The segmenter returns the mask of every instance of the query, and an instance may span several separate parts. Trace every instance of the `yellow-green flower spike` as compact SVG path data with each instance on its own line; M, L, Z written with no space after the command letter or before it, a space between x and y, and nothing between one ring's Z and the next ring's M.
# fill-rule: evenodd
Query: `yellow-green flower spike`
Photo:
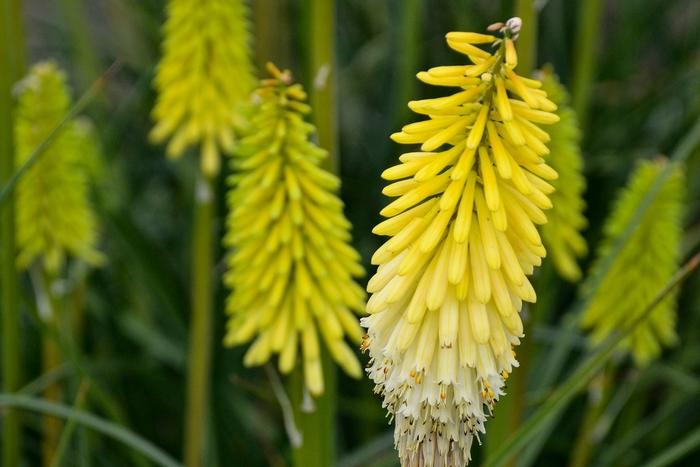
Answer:
M517 363L514 350L524 332L519 312L523 302L536 302L535 292L527 277L546 255L537 227L548 220L544 212L552 206L549 196L555 188L548 182L558 176L545 162L550 137L539 125L557 123L556 105L549 100L539 81L519 76L514 70L518 60L514 44L521 21L515 18L498 27L504 36L453 31L446 36L449 47L467 56L472 64L436 67L417 75L420 80L431 85L460 88L450 96L409 102L410 109L429 118L406 126L391 139L402 144L420 144L420 150L400 155L400 164L385 170L381 177L392 182L383 190L386 195L397 198L380 212L387 219L375 227L373 233L391 237L376 252L371 260L379 269L369 282L368 316L361 319L368 333L364 344L371 356L368 371L395 422L395 442L403 466L463 466L468 463L473 438L485 430L484 423L499 396L504 394L504 381Z
M20 179L17 188L16 223L17 227L18 265L22 270L39 260L50 273L58 273L68 254L91 264L99 264L103 256L96 250L97 233L96 220L89 201L89 179L84 160L85 156L86 130L74 121L68 122L45 151ZM65 76L53 62L36 64L20 84L15 124L15 137L17 160L21 165L63 119L70 108L70 98Z
M604 277L582 317L582 325L589 330L592 343L599 343L612 333L620 330L640 316L651 303L660 290L672 277L679 265L682 234L682 223L684 200L684 179L681 169L676 167L656 195L631 236ZM614 241L626 228L643 199L647 196L657 177L667 163L663 158L655 161L641 163L622 192L604 227L604 237L590 276L595 278L602 259L608 255ZM663 347L672 345L676 340L676 293L671 293L647 317L620 346L629 351L638 365L643 366L659 356ZM584 293L590 288L590 284L584 283Z
M310 112L305 93L299 84L291 84L291 74L268 65L272 78L262 80L256 94L258 103L247 134L235 152L233 167L237 172L230 180L232 188L228 196L230 211L224 243L231 250L224 282L232 290L225 307L231 317L225 341L226 345L236 345L255 339L245 356L244 363L249 366L261 365L277 352L281 373L289 373L302 360L306 386L312 395L323 393L320 335L335 361L350 375L360 378L362 371L354 352L344 341L346 336L359 344L362 332L355 314L364 311L365 293L352 279L363 274L359 255L350 245L350 224L343 214L343 204L337 196L339 179L319 166L328 154L309 140L309 135L315 131L314 126L304 121L304 116Z
M234 145L234 127L240 118L241 105L247 101L255 85L248 49L250 43L246 6L244 0L169 0L167 10L167 20L164 27L163 56L158 67L154 83L158 93L158 99L153 111L153 117L156 123L150 134L152 142L159 143L169 139L166 151L169 157L177 158L190 146L200 144L202 171L211 177L219 172L221 153L230 153Z
M550 182L557 190L550 196L554 207L547 214L548 222L543 226L541 231L544 244L557 271L565 279L576 283L581 277L581 270L576 259L587 254L587 244L580 232L588 225L584 215L585 203L582 195L586 187L586 181L582 171L583 160L580 148L581 134L576 114L569 104L569 97L565 89L559 82L551 67L546 67L537 75L543 84L542 88L558 107L556 112L561 120L547 129L550 136L548 164L559 174L559 178Z

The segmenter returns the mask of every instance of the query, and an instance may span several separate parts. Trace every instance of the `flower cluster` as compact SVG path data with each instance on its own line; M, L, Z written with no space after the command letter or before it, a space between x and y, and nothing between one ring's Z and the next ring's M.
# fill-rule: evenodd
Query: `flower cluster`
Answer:
M171 157L178 157L191 145L200 144L202 171L209 176L219 172L221 152L230 153L234 145L234 128L240 115L241 105L248 101L249 96L255 85L248 50L249 37L246 7L243 0L169 0L167 18L164 28L163 54L154 82L159 96L153 111L153 119L157 122L150 135L153 142L159 143L169 139L167 154Z
M620 330L639 318L662 288L672 277L679 265L682 235L682 223L684 200L684 179L680 167L674 167L671 174L654 196L644 215L607 272L583 314L582 325L591 331L590 339L595 343L602 341L612 333ZM632 220L637 209L649 193L667 163L663 158L656 161L641 163L632 176L627 188L622 192L604 228L604 238L599 249L590 277L598 277L603 258L607 257L615 238L621 235ZM657 305L645 320L638 324L630 336L622 342L622 347L630 352L638 365L645 365L659 355L663 346L672 345L676 339L676 299L677 293L673 292ZM590 291L591 282L584 284L584 291Z
M365 293L352 279L363 274L359 255L350 245L350 224L343 214L343 204L335 193L339 186L339 179L319 166L328 154L308 139L315 130L303 117L310 112L305 93L299 84L291 84L291 75L268 64L272 79L263 80L256 94L258 104L247 135L243 137L235 153L233 168L237 172L230 180L233 188L228 198L230 208L225 243L232 251L228 259L229 269L223 281L233 290L227 302L227 311L231 316L225 343L232 346L255 338L243 361L247 366L264 364L274 353L279 353L280 372L287 373L296 365L298 348L301 347L306 386L312 395L322 394L323 388L318 330L336 362L351 376L360 377L362 372L354 352L344 341L345 335L360 343L361 329L355 313L364 311Z
M384 188L384 195L397 198L380 212L386 218L372 232L391 237L376 252L371 261L379 268L368 284L368 317L361 319L368 332L363 345L370 353L369 375L376 385L375 391L383 396L383 405L395 419L395 441L403 466L461 467L469 462L472 439L484 430L484 422L504 389L505 381L517 362L514 350L524 332L519 312L523 302L534 302L537 297L528 277L546 254L537 227L547 221L544 211L552 206L549 196L555 189L546 181L558 178L556 172L545 163L550 137L539 125L557 123L556 105L547 98L540 82L516 74L517 57L514 44L521 21L515 18L489 29L502 31L503 39L486 33L452 32L446 36L449 47L467 56L472 64L436 67L416 75L423 83L460 89L450 96L409 102L410 109L429 118L406 126L391 138L401 144L420 144L420 150L400 155L400 164L385 170L382 177L393 182ZM479 46L492 46L492 53Z
M588 250L586 242L580 232L588 225L584 215L585 203L582 195L586 187L586 181L582 172L583 160L580 148L581 133L575 111L569 105L569 96L550 67L546 67L538 75L548 96L558 107L557 114L561 120L548 129L551 139L548 146L551 152L547 163L559 173L559 178L551 182L556 190L551 197L554 207L547 215L548 221L541 229L543 241L556 269L562 277L573 282L578 281L581 277L581 270L577 263L577 258L585 255Z
M83 120L79 119L67 123L41 155L20 179L17 188L17 201L16 216L18 255L17 261L19 268L26 268L40 259L49 273L58 273L67 255L73 255L91 264L101 263L102 255L96 250L97 234L96 219L89 202L89 176L88 161L96 150L92 127ZM18 164L22 164L64 119L70 107L70 98L65 76L52 61L34 65L28 75L18 85L18 103L15 122L15 144Z

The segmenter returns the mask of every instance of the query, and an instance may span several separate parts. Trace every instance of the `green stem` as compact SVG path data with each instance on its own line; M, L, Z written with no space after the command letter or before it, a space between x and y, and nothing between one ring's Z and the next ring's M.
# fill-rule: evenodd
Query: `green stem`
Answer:
M419 36L422 30L423 10L423 0L405 0L400 10L400 27L397 44L397 49L402 51L397 56L397 77L395 105L393 124L399 127L406 122L411 112L408 108L407 103L416 96L417 81L416 76L420 54L419 45L423 42Z
M35 285L37 300L41 315L50 331L42 334L42 373L49 373L61 367L63 360L59 340L61 336L60 326L62 311L62 301L54 292L54 286L55 276L44 271L37 271ZM44 437L42 443L43 466L50 467L54 458L59 441L62 428L62 424L60 420L50 415L45 415L43 419ZM44 397L47 401L61 403L63 395L62 387L57 382L45 388Z
M2 387L4 392L11 393L20 389L22 364L21 357L19 313L17 292L18 288L15 260L15 236L14 197L10 196L4 206L0 205L0 308L2 331ZM24 44L21 25L20 2L16 0L0 0L0 184L4 185L12 176L14 169L13 110L12 86L22 73L24 55L22 49ZM21 439L18 413L14 410L9 410L3 414L2 441L2 462L4 467L15 467L20 464Z
M339 167L337 136L336 82L337 70L335 59L335 0L306 0L303 22L309 32L306 38L308 63L308 88L313 111L312 118L317 130L319 146L329 151L329 157L324 161L325 168L337 174ZM290 379L290 393L297 426L303 437L301 445L293 449L293 466L298 467L327 467L335 464L335 453L336 381L336 370L325 347L322 350L322 369L324 381L324 391L322 395L313 399L314 411L304 411L304 401L308 401L311 396L305 395L303 369L300 365L296 367Z
M87 89L92 82L99 76L101 69L95 49L93 46L95 42L91 37L88 26L85 8L85 2L82 0L61 0L62 9L67 25L69 34L71 39L70 44L74 58L75 68L78 72L80 89Z
M574 50L575 63L573 73L572 96L572 106L578 115L581 125L585 127L591 98L593 81L597 72L596 59L600 35L600 29L602 6L602 0L588 0L580 2L579 21Z
M266 63L270 61L274 63L282 69L290 67L290 54L289 45L291 40L287 18L288 0L257 0L252 3L255 37L255 60L259 70L265 70Z
M185 427L184 458L186 467L200 467L204 465L205 434L209 400L211 363L213 277L213 233L215 210L215 192L213 181L200 174L196 185L191 277L192 295L192 309L187 382L187 395Z
M589 386L589 394L583 422L580 427L571 457L570 463L570 467L585 467L589 465L593 447L597 440L595 431L601 416L603 414L609 400L611 387L611 380L614 376L608 367L608 369L603 369L598 377L592 380Z
M339 166L338 149L338 125L336 107L336 93L337 65L335 59L335 0L308 0L308 12L310 19L310 35L307 40L309 49L309 82L310 102L313 109L313 122L317 129L319 146L329 151L329 157L326 161L326 167L337 174Z
M293 449L293 466L298 467L325 467L335 465L335 440L334 417L336 410L335 394L337 389L336 368L328 353L328 349L324 348L321 355L324 381L324 393L320 396L314 398L310 404L310 394L305 394L303 368L297 365L290 378L290 394L297 428L302 436L302 442L300 446ZM311 410L305 406L314 404Z
M532 74L536 65L537 47L538 17L538 13L535 4L535 0L517 0L515 9L516 15L522 19L522 26L518 40L518 65L517 70L519 74L528 77Z

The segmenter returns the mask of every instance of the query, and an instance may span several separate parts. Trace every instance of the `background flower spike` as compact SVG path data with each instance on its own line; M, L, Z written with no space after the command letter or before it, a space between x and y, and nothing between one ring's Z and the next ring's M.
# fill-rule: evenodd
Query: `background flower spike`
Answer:
M364 312L365 293L352 278L363 275L359 254L350 246L350 224L343 214L343 204L336 194L340 184L339 179L320 166L329 154L309 140L315 128L303 119L310 112L305 93L300 84L294 84L291 73L268 63L267 68L272 78L262 80L255 94L257 104L248 130L234 154L232 165L235 173L230 179L231 190L228 195L230 211L224 243L231 251L227 259L228 269L223 281L232 290L225 305L230 318L225 344L231 346L254 340L243 360L247 366L261 365L278 353L281 373L289 373L299 362L303 363L305 384L312 395L323 393L320 353L325 348L346 373L357 378L361 377L361 367L354 353L345 341L346 336L359 345L362 330L354 313Z
M24 270L38 261L50 275L59 273L67 257L73 256L93 265L99 265L103 260L103 256L96 248L98 234L97 221L89 200L89 182L98 149L91 125L84 118L68 122L42 156L31 166L18 183L16 217L18 254L17 265ZM17 160L19 164L23 163L61 121L69 110L71 100L64 73L52 62L44 62L34 65L27 76L18 85L18 101L15 123L15 137Z
M243 123L241 115L255 84L249 53L250 38L247 8L244 0L169 0L167 7L167 19L163 29L162 58L157 68L154 84L159 96L151 114L155 124L148 137L155 143L168 142L166 148L167 157L178 158L191 146L199 145L202 171L210 177L219 173L221 155L233 151L234 129Z
M592 343L599 343L612 333L621 329L634 320L649 306L663 284L667 283L678 268L680 259L684 205L684 177L680 167L674 167L672 173L657 193L631 236L601 282L583 314L581 325L590 332L589 337ZM622 190L614 208L604 227L604 236L589 278L596 277L602 258L606 257L614 239L620 235L668 162L663 157L653 161L642 162L633 173L626 188ZM621 345L624 350L630 353L638 365L643 366L658 357L664 347L674 344L676 340L676 290L663 300ZM589 290L590 281L583 284L584 295Z
M583 194L586 188L586 180L583 173L583 159L580 148L581 132L576 114L569 104L569 95L560 83L551 66L546 66L535 75L542 80L544 90L551 101L557 108L556 112L561 121L551 126L548 131L550 137L548 163L560 176L549 183L557 190L550 196L554 208L547 214L548 222L542 226L542 236L544 244L558 273L567 280L575 282L581 278L581 270L577 262L578 258L583 257L588 251L586 241L581 232L588 224L584 212L586 205ZM541 101L541 96L533 96Z

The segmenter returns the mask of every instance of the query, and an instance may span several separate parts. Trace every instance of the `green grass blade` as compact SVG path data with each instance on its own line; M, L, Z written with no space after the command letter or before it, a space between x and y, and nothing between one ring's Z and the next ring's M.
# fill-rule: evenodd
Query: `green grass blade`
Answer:
M62 464L76 426L76 421L73 413L69 418L61 435L55 455L51 463L51 467L60 467ZM85 397L89 388L89 381L84 381L80 384L74 404L74 410L81 409L84 403Z
M109 77L117 72L121 66L119 60L116 60L90 87L69 110L61 121L33 151L26 160L16 171L0 191L0 206L2 206L3 202L14 189L16 185L23 175L32 167L51 144L63 128L86 108L89 103L102 91Z
M657 428L670 419L686 404L696 399L700 391L696 391L683 395L675 397L671 397L658 411L637 425L630 431L601 453L600 460L595 464L601 467L612 466L617 465L618 460L628 452L646 436L651 435L657 430Z
M685 455L700 447L700 427L694 430L689 434L678 442L667 449L642 466L643 467L664 467L670 465L679 460Z
M536 385L533 389L540 393L542 389L552 386L559 376L573 346L580 312L586 308L592 296L594 296L600 284L607 274L625 245L638 226L641 220L657 194L676 166L686 160L693 152L700 141L700 120L698 120L671 155L670 162L661 172L647 194L638 207L624 231L612 244L608 255L602 259L597 274L589 279L591 284L588 295L583 297L564 318L562 325L564 335L549 352L548 357L542 366L545 370L536 380ZM543 428L541 436L533 440L528 447L519 465L523 466L529 466L544 444L544 439L554 426L554 421L550 421L550 428Z
M27 396L10 394L0 394L0 407L9 407L18 408L67 419L74 419L76 423L83 425L124 444L133 450L140 453L158 465L165 467L183 467L178 462L150 442L131 431L87 412L71 408L64 405L45 401L41 399Z
M657 295L650 305L646 307L641 315L622 331L612 335L594 350L578 367L552 394L536 412L523 424L521 428L502 445L484 465L491 467L502 466L511 459L546 427L586 384L598 373L613 354L620 342L634 330L664 298L692 272L700 265L700 252L694 256L683 266Z
M338 467L359 467L372 465L376 465L376 460L388 457L397 458L393 447L394 443L394 434L392 430L382 435L377 437L360 446L340 459L338 463Z

